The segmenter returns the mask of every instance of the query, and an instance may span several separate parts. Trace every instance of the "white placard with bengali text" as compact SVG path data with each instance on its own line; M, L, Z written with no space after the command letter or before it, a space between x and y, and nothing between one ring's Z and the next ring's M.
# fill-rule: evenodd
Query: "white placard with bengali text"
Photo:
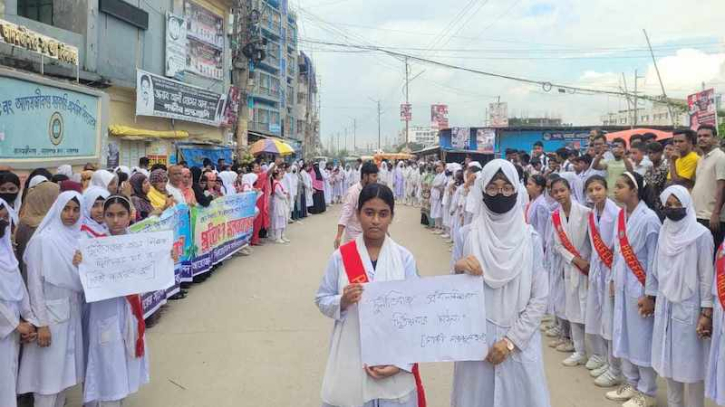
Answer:
M174 273L174 264L171 253L174 240L172 231L161 231L80 240L80 249L84 259L78 268L87 303L113 298L165 289L175 284Z
M484 360L488 352L486 333L485 307L482 278L465 275L449 275L443 276L387 282L374 282L365 284L362 298L359 304L362 362L370 366L385 365L402 365L421 362L467 361Z

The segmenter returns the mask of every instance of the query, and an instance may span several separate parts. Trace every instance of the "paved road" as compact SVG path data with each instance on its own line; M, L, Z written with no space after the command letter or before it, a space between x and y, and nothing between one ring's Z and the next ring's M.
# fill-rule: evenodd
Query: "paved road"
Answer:
M313 298L331 250L339 207L334 207L325 214L307 218L302 225L292 225L287 233L292 242L289 246L268 245L256 249L251 257L238 257L229 261L206 282L193 287L188 298L165 307L159 321L147 332L150 351L152 382L127 401L125 407L199 407L204 406L227 407L319 407L319 393L332 323L315 308ZM403 207L399 209L391 232L395 239L415 253L421 275L428 276L446 273L450 255L447 245L419 225L419 210ZM583 406L592 407L618 405L603 398L604 391L593 386L584 368L565 368L559 363L564 356L546 348L545 357L553 407ZM449 405L452 371L452 364L428 364L421 367L429 399L429 407L443 407ZM661 407L667 405L662 384L659 397ZM78 390L75 390L68 405L77 406Z

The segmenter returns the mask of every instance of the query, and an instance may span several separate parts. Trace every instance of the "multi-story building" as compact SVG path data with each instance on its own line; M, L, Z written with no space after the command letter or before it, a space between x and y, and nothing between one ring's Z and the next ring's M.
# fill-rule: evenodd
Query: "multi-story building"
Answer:
M601 116L601 121L604 126L630 126L635 125L644 127L649 126L671 126L673 123L669 110L666 104L658 103L649 103L649 107L641 107L637 109L620 110L615 113L609 113ZM671 108L675 117L674 121L675 125L684 125L687 121L687 114L680 106Z
M303 151L305 157L311 157L316 155L322 149L319 132L319 115L318 90L315 69L311 59L304 52L300 52L298 59L298 68L299 70L296 103L297 107L296 111L297 123L297 139L302 141L304 146Z
M272 136L281 137L297 148L301 147L302 140L298 138L295 102L298 75L297 50L298 34L296 13L288 8L288 3L284 0L260 0L257 5L261 11L261 27L262 35L266 40L266 58L255 67L253 75L254 85L251 97L254 108L250 126L250 140L260 137Z
M136 165L139 157L148 156L154 161L168 163L195 156L190 152L213 147L214 154L231 154L228 120L225 109L230 80L231 55L227 36L231 0L149 0L130 2L119 0L74 0L52 1L28 0L0 0L0 63L17 69L11 70L0 67L0 105L7 107L0 119L0 160L8 160L17 168L36 165L38 161L80 164L88 161L103 165ZM40 44L53 44L46 48Z
M433 146L438 144L438 131L428 126L409 126L408 137L408 143L414 143L421 144L426 147ZM402 129L398 135L398 144L402 144L406 142L405 129Z

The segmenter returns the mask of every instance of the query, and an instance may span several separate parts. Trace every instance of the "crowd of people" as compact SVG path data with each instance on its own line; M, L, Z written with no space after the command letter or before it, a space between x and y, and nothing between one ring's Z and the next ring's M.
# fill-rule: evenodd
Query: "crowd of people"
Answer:
M421 204L421 222L452 245L451 272L483 275L489 352L483 362L456 362L451 406L458 407L508 406L550 406L543 362L542 333L549 339L548 346L562 353L563 366L587 368L595 386L612 389L601 395L626 407L655 407L658 376L666 382L668 407L703 407L705 398L725 406L725 257L723 249L725 172L725 157L716 128L703 124L697 131L676 128L672 137L661 141L653 134L635 134L628 141L593 130L586 150L563 148L547 153L538 141L530 152L507 150L504 159L495 159L483 165L468 158L462 163L426 162L362 164L360 182L349 189L344 201L333 253L315 301L323 314L336 320L322 390L323 406L425 406L424 392L415 366L378 366L352 371L360 364L357 309L366 282L417 278L414 255L391 239L388 232L396 203ZM418 175L415 182L404 183L413 171Z
M223 196L257 190L256 212L250 245L240 250L239 255L250 256L252 247L269 243L288 244L287 226L308 216L325 212L327 206L340 202L349 182L359 177L359 162L344 169L324 162L286 162L277 155L268 160L260 159L246 165L205 159L201 166L151 164L144 156L134 168L122 166L107 170L88 164L78 173L69 165L62 165L53 173L43 167L30 172L23 183L18 174L6 167L0 168L0 355L0 406L16 406L20 394L21 404L33 403L37 407L63 407L67 390L82 383L84 404L88 406L120 406L122 400L149 381L148 361L146 357L144 312L139 294L92 303L85 303L78 268L83 258L78 249L80 240L125 234L130 225L161 213L175 205L208 207ZM191 283L182 283L181 291L170 299L180 299L186 296ZM205 281L219 265L210 272L194 277L194 284Z

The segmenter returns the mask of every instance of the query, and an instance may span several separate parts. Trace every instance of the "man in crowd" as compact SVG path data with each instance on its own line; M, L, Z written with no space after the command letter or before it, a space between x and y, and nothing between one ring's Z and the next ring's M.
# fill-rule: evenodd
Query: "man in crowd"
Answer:
M652 163L652 168L645 176L645 180L652 188L656 197L658 197L664 190L667 183L667 177L669 170L669 166L663 155L664 153L664 149L663 145L655 141L649 143L648 146L649 158ZM660 199L655 199L655 210L662 220L664 215L663 211L663 207Z
M592 164L592 169L606 171L607 184L611 187L608 188L608 194L610 198L614 199L615 184L617 179L626 171L633 171L633 164L625 157L626 141L621 138L615 138L612 143L612 151L613 159L605 159L604 156L605 150L601 149L598 149L598 153ZM602 138L597 138L594 142L599 142Z
M634 171L638 173L644 177L648 173L652 170L653 164L650 160L647 155L647 147L641 140L636 142L632 142L630 149L630 157L632 162L634 166Z
M360 181L348 189L343 203L341 216L338 222L338 228L336 237L334 243L335 250L341 245L356 238L362 231L359 219L357 217L358 202L359 196L363 188L369 184L377 183L378 170L377 166L372 162L365 162L362 166L360 172L361 174Z
M169 167L168 174L169 181L166 187L167 192L172 196L177 203L186 203L183 192L182 193L184 179L183 178L183 167L177 165L173 165Z
M697 144L702 152L702 156L699 160L696 167L696 181L692 190L691 194L698 222L709 228L713 235L715 246L717 249L722 242L725 231L725 226L721 217L723 202L725 198L723 192L725 188L725 153L720 148L720 140L717 136L717 131L714 126L706 124L700 126L697 133Z
M669 159L670 169L668 179L671 183L681 185L691 190L695 183L695 175L699 157L694 150L694 146L697 138L697 133L689 129L678 129L673 132L673 137L674 151Z
M556 159L560 166L560 172L574 172L573 164L569 161L570 151L566 148L563 147L556 150Z
M148 169L149 167L150 161L146 156L139 158L138 172L142 173L143 174L147 177L151 174L150 173Z
M531 157L531 161L533 164L533 160L536 159L540 162L543 168L548 168L548 158L545 153L543 143L544 142L538 141L534 143Z

